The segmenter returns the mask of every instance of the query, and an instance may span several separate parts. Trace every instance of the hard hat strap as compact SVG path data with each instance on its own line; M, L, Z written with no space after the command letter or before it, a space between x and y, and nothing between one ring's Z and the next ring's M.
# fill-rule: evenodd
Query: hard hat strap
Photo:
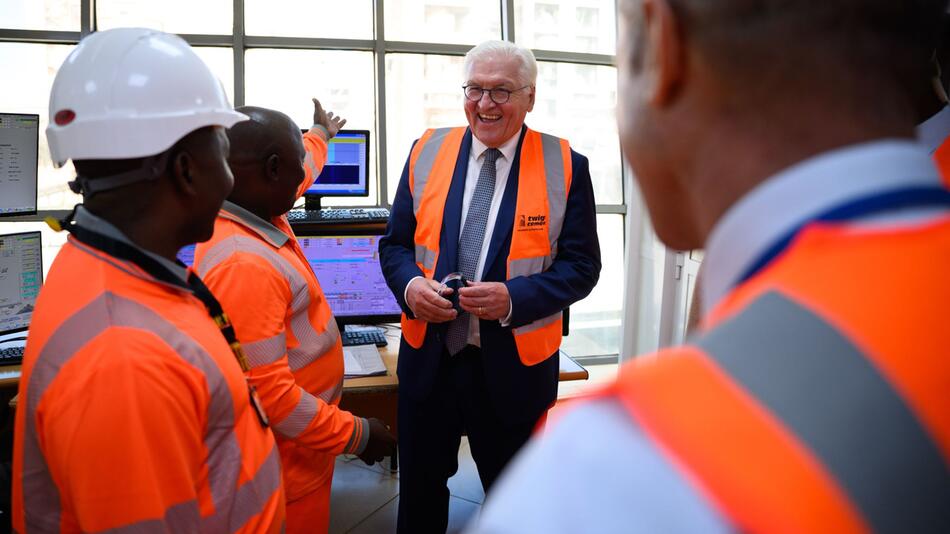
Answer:
M74 193L83 195L88 198L98 193L126 186L137 182L157 179L165 171L171 150L146 158L140 168L134 169L108 176L92 178L79 175L67 184Z

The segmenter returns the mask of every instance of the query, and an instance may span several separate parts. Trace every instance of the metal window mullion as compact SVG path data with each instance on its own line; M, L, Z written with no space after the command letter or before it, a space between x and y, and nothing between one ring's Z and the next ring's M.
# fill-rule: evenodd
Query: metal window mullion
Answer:
M245 102L245 35L244 4L244 0L233 0L233 28L231 42L233 57L234 101L235 106L243 106Z
M323 50L366 51L375 51L375 44L374 40L359 39L345 39L298 37L268 36L244 36L244 44L249 48L303 49Z
M80 5L80 31L82 38L96 31L96 11L95 0L81 0Z
M389 207L388 190L387 139L386 92L386 61L384 0L374 0L375 32L373 44L377 83L376 85L377 147L378 205Z
M32 30L4 29L0 31L0 42L9 43L40 44L77 44L83 35L81 32L71 31L44 31Z
M515 42L515 32L514 9L514 0L501 0L501 20L502 40L506 40L511 42Z

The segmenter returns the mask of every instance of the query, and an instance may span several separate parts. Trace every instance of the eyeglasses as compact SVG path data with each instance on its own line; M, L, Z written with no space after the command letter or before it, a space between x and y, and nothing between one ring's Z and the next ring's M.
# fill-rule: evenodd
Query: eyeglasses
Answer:
M503 104L508 102L512 93L531 87L532 86L528 85L512 90L501 88L487 89L474 85L467 85L462 87L466 98L472 101L480 101L484 93L488 92L491 100L497 104Z

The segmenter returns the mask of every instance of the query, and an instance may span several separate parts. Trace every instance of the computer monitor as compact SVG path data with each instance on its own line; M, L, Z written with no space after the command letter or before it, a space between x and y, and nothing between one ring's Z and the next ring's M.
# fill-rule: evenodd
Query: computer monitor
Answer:
M0 217L7 216L35 214L37 210L38 145L39 116L35 114L0 113Z
M305 208L309 210L320 210L320 198L325 196L364 197L369 195L369 130L341 130L328 142L328 156L327 161L320 174L305 192Z
M190 244L180 249L177 254L177 258L183 263L187 266L192 266L194 262L194 257L196 248L196 244Z
M380 267L378 244L381 235L336 230L332 235L316 235L298 236L298 241L320 284L323 292L339 324L374 324L400 321L401 308L387 285Z
M34 309L36 300L43 281L43 269L41 235L39 231L0 235L0 342L18 338L9 334L27 331Z

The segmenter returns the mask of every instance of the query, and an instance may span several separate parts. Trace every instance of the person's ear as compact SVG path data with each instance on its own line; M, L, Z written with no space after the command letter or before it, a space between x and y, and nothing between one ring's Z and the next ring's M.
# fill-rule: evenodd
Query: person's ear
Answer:
M644 0L642 4L644 29L646 37L644 63L643 67L647 100L655 105L664 106L674 98L684 78L684 60L685 46L680 24L667 0Z
M535 104L536 94L536 86L531 86L529 90L529 104L527 110L529 112L533 111L533 108Z
M274 153L266 158L265 163L265 173L269 181L275 181L279 179L280 162L280 158L278 154Z
M172 179L177 189L188 194L196 194L195 183L197 168L196 162L190 153L186 150L182 150L173 155L172 162Z

